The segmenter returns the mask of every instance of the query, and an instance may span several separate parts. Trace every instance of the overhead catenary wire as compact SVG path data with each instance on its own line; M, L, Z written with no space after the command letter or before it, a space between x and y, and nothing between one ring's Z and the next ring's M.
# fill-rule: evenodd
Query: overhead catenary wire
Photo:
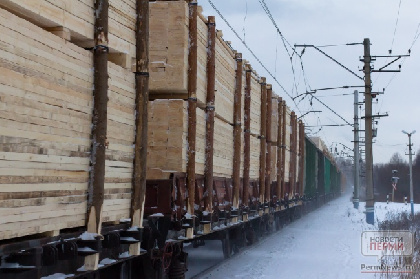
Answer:
M411 54L411 52L418 39L420 36L420 21L417 26L413 40L408 50L409 54ZM395 78L397 74L397 72L394 72L387 84L384 86L384 90L388 88ZM406 60L409 57L403 57L403 59L401 63L401 67L402 66L405 64ZM382 99L381 104L379 110L381 110L383 105L383 101Z
M236 31L223 15L222 15L220 11L211 0L207 0L212 7L229 28L251 54L254 58L260 65L271 77L287 96L292 100L295 105L296 108L299 112L301 115L301 112L295 101L293 100L292 96L278 80L268 69L256 55L248 45L239 35Z
M296 55L301 59L301 55L299 55L296 51L286 39L280 30L264 0L259 0L259 1L278 33L281 37L283 42L284 47L286 50L289 56L292 67L292 70L294 78L294 85L296 86L295 72L294 69L292 59L292 54L291 56L287 48L286 43L290 46L293 51L294 54L298 54ZM330 56L325 53L315 46L313 47L331 59L350 72L358 77L363 80L364 79L360 77L352 71L340 63ZM338 116L347 123L351 124L348 122L341 116L324 103L317 98L316 98L319 102L336 115ZM359 44L357 43L351 43L350 45ZM296 97L295 97L291 99L293 100L294 103ZM302 69L303 71L303 65L301 60L301 63ZM306 78L304 78L305 83L306 85ZM296 102L295 105L297 106Z
M215 5L212 0L207 0L211 6L234 34L245 47L251 54L254 58L260 65L271 77L282 90L293 102L297 110L298 110L301 115L302 113L292 96L271 72L262 62L256 55L248 45L239 35L226 18L222 15L220 11ZM265 7L265 11L268 11L267 15L271 15L270 19L274 23L277 30L282 39L283 44L290 58L295 54L301 59L301 65L303 69L303 63L300 55L296 51L287 40L280 31L266 4L264 0L259 0L260 3ZM334 110L319 99L315 97L313 97L322 105L326 107L330 111L336 115L346 123L352 125ZM340 63L333 58L326 54L322 50L318 49L317 50L324 54L328 57L336 62L346 69L351 72L350 70ZM288 50L286 45L289 45L293 52L292 56ZM306 75L304 75L305 84L308 86ZM358 77L360 78L357 74L353 73ZM293 75L295 76L294 70ZM353 45L352 43L348 45Z
M289 57L290 62L291 64L291 68L293 75L293 79L292 96L293 94L293 90L294 88L297 93L296 79L295 70L293 64L293 55L295 53L296 53L295 49L290 45L280 30L270 11L270 10L265 2L265 0L258 0L262 7L265 12L271 21L277 32L280 36L284 47ZM292 49L293 54L291 56L288 49L286 45L286 42Z
M400 12L402 0L400 0L399 3L398 9L396 22L395 24L393 36L390 50L389 51L390 55L392 53L392 49L394 44L395 38L395 37L397 30L399 19Z

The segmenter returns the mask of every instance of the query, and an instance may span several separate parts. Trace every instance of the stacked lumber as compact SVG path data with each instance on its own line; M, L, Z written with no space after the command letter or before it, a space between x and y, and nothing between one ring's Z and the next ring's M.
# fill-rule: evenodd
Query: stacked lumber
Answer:
M215 122L214 129L215 127L214 142L214 153L213 157L214 171L214 176L221 177L225 177L229 178L232 176L234 147L233 140L233 127L229 124L215 117Z
M188 102L181 100L160 99L149 102L149 115L147 173L147 179L159 179L168 178L171 173L182 172L186 173L187 161L187 135L188 131L187 108ZM232 174L233 154L233 129L231 125L217 118L216 117L215 123L214 148L214 176L230 178ZM205 131L206 127L205 118L205 112L197 107L197 124L196 147L196 174L204 175Z
M149 18L150 24L149 40L150 54L150 77L149 88L151 97L164 95L170 98L186 98L187 93L188 69L188 6L185 1L158 1L156 2L150 2L150 14ZM203 55L199 52L200 59L203 59ZM207 65L200 62L198 65ZM200 88L200 81L197 86Z
M151 5L150 20L151 31L150 34L150 55L151 67L150 94L153 99L163 98L176 99L186 99L187 95L188 65L188 4L184 1L166 1L164 2L156 2ZM229 123L233 123L233 108L235 85L235 71L236 67L235 56L228 43L223 40L221 32L218 32L216 40L216 85L215 112L217 117ZM207 69L206 71L208 48L208 33L207 20L200 12L198 16L197 28L198 42L197 49L198 53L197 92L197 103L200 108L204 109L206 105L207 85Z
M84 225L86 210L86 194L89 176L89 160L92 102L92 54L0 8L0 28L2 35L0 39L0 94L1 103L0 119L0 239L5 239L43 232Z
M270 141L275 145L277 144L278 128L278 105L278 96L274 94L273 93L272 106L271 127L271 138L268 140Z
M188 146L187 142L188 124L187 116L188 116L187 108L188 104L187 101L179 100L160 99L149 102L148 131L148 145L147 168L147 179L159 179L168 178L171 173L186 172L187 160L187 150ZM203 110L197 108L197 125L196 148L196 174L204 174L205 131L205 114Z
M236 83L236 62L234 58L234 54L227 43L223 40L221 36L217 36L216 45L216 83L215 108L216 116L220 118L229 123L233 123L234 100L234 96ZM203 101L205 102L205 98Z
M198 58L197 65L197 105L202 108L206 106L207 86L207 68L208 46L208 32L207 19L199 13L197 24L197 60ZM218 38L216 38L216 43L217 45ZM216 91L215 95L220 93ZM216 57L216 64L217 62L217 55ZM217 70L217 64L216 66L216 72ZM217 83L216 86L215 84L217 91ZM187 33L188 35L188 28ZM217 77L217 71L216 74ZM217 111L217 105L216 108Z
M260 78L254 71L251 77L251 134L257 136L261 135L261 91Z
M255 180L259 178L260 158L260 150L261 152L260 145L260 139L257 138L251 135L250 140L250 175L249 173L250 178Z
M107 138L109 145L106 151L105 174L105 197L102 218L104 222L129 218L130 214L131 200L131 190L133 170L133 164L135 133L135 79L134 75L131 71L109 62L108 67L109 78L108 103Z
M88 1L55 2L41 1L1 1L0 6L7 6L10 12L0 8L0 30L2 34L0 41L0 97L2 101L0 107L0 240L38 233L56 234L62 229L76 227L85 225L89 174L93 96L93 58L92 53L68 41L54 30L50 32L46 31L54 21L63 20L75 30L82 27L75 23L82 18L87 19L89 12L93 35L93 4ZM133 169L134 115L135 93L134 74L130 71L112 63L108 63L109 82L108 123L107 137L109 144L106 155L105 199L103 209L103 221L115 222L122 218L129 218L131 202L131 180ZM110 17L115 16L120 7L131 14L133 10L127 11L127 2L114 1L115 5L111 7ZM130 40L134 39L119 29L115 30L121 36L125 36ZM46 11L59 11L59 14L50 14ZM69 14L77 12L77 20ZM90 9L82 8L90 3ZM31 19L28 21L18 16Z
M90 0L71 0L73 1L59 0L52 1L44 0L39 0L35 1L29 0L1 0L0 7L4 8L33 23L52 32L57 32L81 47L93 47L94 43L94 1ZM130 58L135 56L135 46L136 0L110 0L109 15L109 35L108 35L110 51L128 55ZM127 61L126 67L131 67L131 61Z
M272 145L271 148L271 173L270 175L271 181L277 181L277 151L278 147L274 145Z

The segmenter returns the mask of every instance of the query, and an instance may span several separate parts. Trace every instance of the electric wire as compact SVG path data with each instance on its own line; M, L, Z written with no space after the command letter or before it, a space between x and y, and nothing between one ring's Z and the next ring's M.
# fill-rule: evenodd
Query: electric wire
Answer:
M286 39L280 30L270 11L270 10L265 2L265 0L258 0L262 7L265 12L271 21L277 32L280 36L284 47L286 51L290 61L291 65L291 69L293 74L293 79L292 94L293 96L293 91L294 89L297 93L296 79L295 70L293 64L293 54L297 52L295 52L294 48L292 48L293 53L292 55L290 54L288 49L286 45L287 40Z
M285 88L277 79L268 69L256 55L244 40L240 37L236 31L228 21L221 13L220 11L215 5L212 0L208 0L209 3L219 16L225 23L251 54L265 71L267 72L280 87L285 94L292 100L300 114L302 113L292 96ZM282 39L283 44L291 60L292 67L293 69L292 57L295 53L301 60L301 66L303 71L305 83L306 86L309 86L304 71L303 62L300 56L296 51L282 34L270 12L264 0L258 0L263 7ZM321 104L341 119L347 124L352 125L340 115L330 107L316 97L312 96L315 99ZM356 74L327 54L318 48L314 46L317 50L325 55L361 79L363 79ZM289 45L293 52L293 54L291 55L286 45ZM294 79L295 81L295 73L293 68ZM303 118L304 122L305 120L304 116Z
M271 77L280 87L285 94L292 100L295 105L296 108L299 112L301 115L301 112L299 108L294 101L291 94L285 89L285 88L277 79L268 69L256 55L248 45L239 35L236 31L227 20L221 13L219 10L211 0L208 0L209 3L219 16L231 30L234 34L240 41L251 54L254 58L260 65Z
M245 5L245 13L243 25L243 40L246 41L246 33L245 26L248 13L248 0L246 0Z
M399 1L398 14L397 12L397 17L394 30L391 46L390 50L390 54L392 53L392 49L394 44L395 38L396 33L398 25L400 12L401 4L402 0Z

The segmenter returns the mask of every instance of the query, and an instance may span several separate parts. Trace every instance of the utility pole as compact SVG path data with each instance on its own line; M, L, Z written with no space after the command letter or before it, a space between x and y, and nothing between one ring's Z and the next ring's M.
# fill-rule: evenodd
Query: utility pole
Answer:
M393 175L391 181L392 179L392 202L394 202L394 191L395 193L397 183L399 178L396 176L398 172L397 170L394 170L392 171Z
M365 38L363 42L364 46L364 63L365 85L365 135L366 169L366 223L374 225L374 204L373 181L373 163L372 140L372 100L371 89L372 91L371 82L371 63L370 46L370 42L369 38Z
M354 196L353 198L354 208L358 209L359 205L359 151L359 122L358 107L359 103L358 96L359 93L356 89L354 92Z
M410 133L407 132L403 130L402 132L408 135L409 141L409 162L410 180L410 194L411 212L412 218L414 218L414 211L413 194L413 190L412 171L412 149L411 136L417 131L415 130Z

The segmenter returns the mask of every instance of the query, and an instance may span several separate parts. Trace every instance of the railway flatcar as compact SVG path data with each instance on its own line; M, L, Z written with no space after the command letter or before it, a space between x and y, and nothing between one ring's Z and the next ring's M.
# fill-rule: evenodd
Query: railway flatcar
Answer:
M265 235L340 194L342 175L331 156L305 135L304 124L273 89L231 45L216 28L215 17L203 17L196 1L80 0L69 2L40 0L32 1L0 0L0 98L2 102L0 113L0 278L40 278L55 274L67 274L69 278L184 278L188 255L183 249L184 243L191 242L198 248L207 240L221 240L226 258Z

